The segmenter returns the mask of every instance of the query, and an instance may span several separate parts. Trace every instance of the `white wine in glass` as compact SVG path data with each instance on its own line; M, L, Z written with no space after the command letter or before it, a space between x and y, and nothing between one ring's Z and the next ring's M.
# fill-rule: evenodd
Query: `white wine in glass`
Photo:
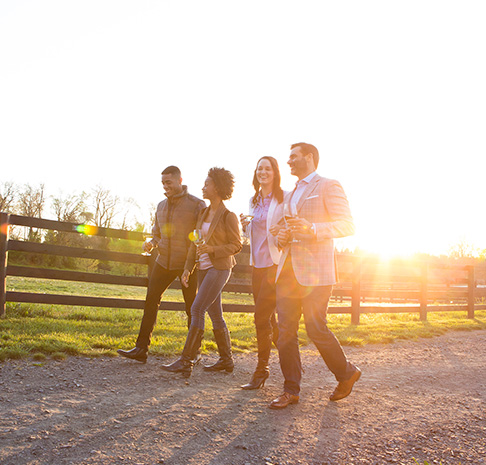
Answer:
M205 244L205 241L203 237L203 233L202 229L194 229L193 232L193 236L194 240L193 241L196 247L198 247L201 245ZM196 263L198 263L200 261L196 253Z

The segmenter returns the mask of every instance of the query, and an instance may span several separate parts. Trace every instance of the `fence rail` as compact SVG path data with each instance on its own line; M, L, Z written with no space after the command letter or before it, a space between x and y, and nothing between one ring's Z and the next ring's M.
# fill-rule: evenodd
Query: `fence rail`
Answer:
M52 230L66 233L91 235L114 239L124 239L143 242L148 234L109 228L98 228L91 226L0 213L0 316L6 313L6 302L35 303L56 305L143 309L144 300L70 295L62 295L6 291L6 277L11 276L130 286L147 287L150 270L156 257L138 254L80 247L74 247L8 239L11 226ZM475 265L446 265L429 262L398 263L391 267L374 258L345 254L338 254L341 282L335 287L329 313L351 314L352 324L358 324L362 313L390 313L417 312L422 320L426 320L429 311L444 311L465 310L469 318L473 318L475 310L486 308L485 304L475 302L486 297L486 289L476 287ZM147 276L126 276L69 270L63 270L8 264L9 251L142 265L147 267ZM245 277L237 281L233 279L225 286L224 292L251 294L250 274L251 267L241 261L244 253L239 255L234 272ZM253 305L224 304L224 312L253 312ZM160 310L184 310L184 303L161 301ZM169 287L180 290L180 283L176 281ZM249 253L246 245L244 252Z

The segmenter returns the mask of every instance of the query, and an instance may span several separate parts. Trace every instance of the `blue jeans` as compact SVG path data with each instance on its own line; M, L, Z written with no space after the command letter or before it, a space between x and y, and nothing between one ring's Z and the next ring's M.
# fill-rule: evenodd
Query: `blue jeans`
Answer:
M214 268L210 268L206 270L198 271L198 285L199 289L197 295L191 308L191 325L204 330L205 326L205 316L206 310L211 319L214 330L227 328L223 315L223 310L222 306L221 293L231 274L231 270L218 270Z
M278 348L281 368L284 378L284 391L294 395L299 395L302 369L299 349L298 332L300 318L303 312L307 334L319 351L321 356L329 369L339 382L347 380L356 372L356 367L348 361L339 342L327 326L327 312L328 304L332 291L332 286L303 286L297 282L289 257L287 259L277 282L277 306L279 333Z

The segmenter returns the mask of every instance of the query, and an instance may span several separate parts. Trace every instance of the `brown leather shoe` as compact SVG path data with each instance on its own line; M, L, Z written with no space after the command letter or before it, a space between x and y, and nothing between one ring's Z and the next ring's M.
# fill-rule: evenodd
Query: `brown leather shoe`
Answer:
M286 392L285 392L271 402L268 407L272 409L282 409L287 407L288 405L293 404L297 404L299 400L299 396L290 394Z
M333 393L330 397L330 401L336 401L344 398L348 396L351 392L354 385L359 379L361 375L361 372L358 367L355 372L349 380L339 382Z

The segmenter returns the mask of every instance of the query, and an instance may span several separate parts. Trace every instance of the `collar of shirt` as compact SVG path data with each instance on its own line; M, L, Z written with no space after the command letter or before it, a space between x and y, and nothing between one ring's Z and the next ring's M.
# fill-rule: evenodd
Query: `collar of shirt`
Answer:
M317 174L315 171L314 171L306 177L296 182L296 187L292 195L291 202L295 204L297 204L299 201L306 187Z
M273 193L274 192L270 192L264 199L262 195L262 191L260 191L258 195L257 201L258 203L262 203L266 201L271 200Z
M317 175L316 171L315 171L311 173L306 177L302 179L297 181L296 184L297 188L300 185L305 184L309 184L312 179Z

